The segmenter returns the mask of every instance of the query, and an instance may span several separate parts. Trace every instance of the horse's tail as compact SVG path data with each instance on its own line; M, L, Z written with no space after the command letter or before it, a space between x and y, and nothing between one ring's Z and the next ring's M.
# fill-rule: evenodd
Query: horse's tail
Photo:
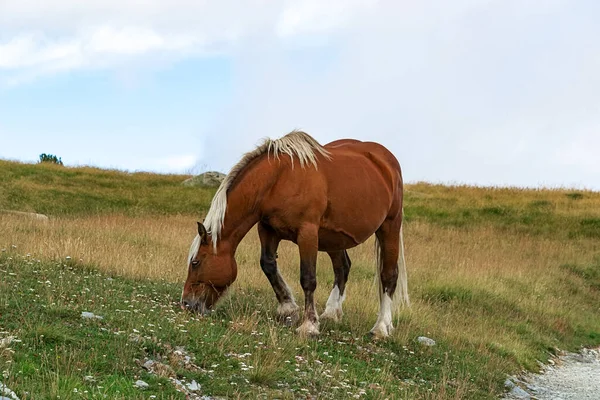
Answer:
M396 289L393 295L392 302L392 309L395 311L399 309L401 305L410 306L410 302L408 293L407 274L404 252L403 227L403 220L400 230L400 256L398 262L398 272L396 285ZM384 292L383 285L381 278L381 274L383 266L383 254L380 242L375 235L375 248L377 263L377 274L376 278L378 285L380 301L382 301Z

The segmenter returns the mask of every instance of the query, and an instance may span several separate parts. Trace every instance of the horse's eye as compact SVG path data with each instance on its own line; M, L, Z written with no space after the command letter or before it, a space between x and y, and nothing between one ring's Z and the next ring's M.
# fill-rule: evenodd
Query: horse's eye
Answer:
M196 267L199 263L199 261L193 261L192 264L193 267Z

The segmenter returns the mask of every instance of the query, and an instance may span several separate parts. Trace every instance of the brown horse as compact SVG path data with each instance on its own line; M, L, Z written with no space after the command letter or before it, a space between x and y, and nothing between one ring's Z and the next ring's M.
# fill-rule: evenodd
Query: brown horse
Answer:
M300 254L300 280L305 296L304 322L296 329L299 334L319 334L319 318L315 309L313 294L316 288L316 264L318 251L327 251L332 261L335 277L334 285L321 318L337 320L342 316L342 304L351 263L346 250L362 243L375 233L377 255L380 308L377 321L370 332L378 337L387 337L392 331L392 308L402 303L409 304L402 240L403 184L400 166L393 154L380 144L347 139L335 141L323 146L305 132L293 131L277 140L266 139L264 143L245 155L231 170L215 194L203 224L198 222L198 233L191 246L188 259L188 274L182 294L182 307L203 313L208 312L237 277L237 265L234 257L238 244L251 228L257 223L261 246L260 265L272 286L279 304L278 313L281 317L297 317L298 309L292 293L277 269L276 252L281 239L297 243Z

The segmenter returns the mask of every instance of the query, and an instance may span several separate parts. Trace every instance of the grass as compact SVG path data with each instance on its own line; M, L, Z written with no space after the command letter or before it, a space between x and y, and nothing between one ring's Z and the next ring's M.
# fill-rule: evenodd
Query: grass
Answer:
M212 191L179 185L187 177L124 173L113 171L0 162L0 208L48 213L50 221L38 221L11 214L0 214L0 292L0 340L12 336L20 340L0 349L1 380L22 398L185 398L173 380L199 382L202 394L235 398L341 398L492 399L502 392L506 375L535 369L558 351L600 345L600 194L587 191L500 188L450 187L420 183L407 185L405 241L412 307L401 312L395 322L396 330L390 341L373 342L367 333L375 321L377 308L372 240L349 251L352 262L342 323L322 325L320 338L305 341L275 321L276 300L258 264L259 250L256 230L252 230L238 248L239 275L235 285L210 317L200 318L180 311L176 304L185 278L185 256L195 232L195 223L207 208ZM279 252L280 269L300 303L303 297L298 280L298 257L295 245L283 243ZM319 255L317 309L323 308L334 278L327 256ZM418 335L436 339L436 346L424 347L417 342ZM80 317L82 310L101 315L103 319L85 320ZM141 365L149 358L160 363L151 373ZM132 386L138 378L151 384L145 392ZM70 202L57 203L53 193L69 193ZM19 196L6 196L7 187Z
M190 177L182 175L163 175L140 172L131 173L115 170L106 170L89 167L70 168L49 163L35 164L27 164L0 160L0 209L27 211L58 216L75 216L111 213L122 213L126 215L168 215L182 213L197 215L206 212L215 189L193 187L181 185L182 181Z

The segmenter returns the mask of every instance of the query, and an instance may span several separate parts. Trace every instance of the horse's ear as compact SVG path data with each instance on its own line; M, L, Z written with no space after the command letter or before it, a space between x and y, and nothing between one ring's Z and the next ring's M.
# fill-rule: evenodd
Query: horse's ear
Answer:
M205 228L202 223L198 222L197 221L198 229L198 233L201 239L201 243L204 244L208 243L207 242L207 232Z

